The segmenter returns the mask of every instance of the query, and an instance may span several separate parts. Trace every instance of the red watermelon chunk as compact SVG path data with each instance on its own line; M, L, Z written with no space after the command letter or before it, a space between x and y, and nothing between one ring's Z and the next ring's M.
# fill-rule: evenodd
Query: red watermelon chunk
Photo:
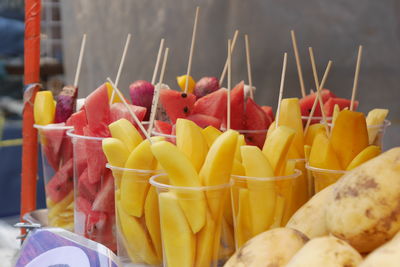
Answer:
M301 111L302 116L309 116L316 97L316 93L312 93L299 100ZM328 89L323 89L321 93L322 101L324 103L325 103L331 98L337 97ZM321 110L319 104L315 108L314 115L312 116L317 117L322 116Z
M66 129L55 129L53 128L58 126L62 127L65 126L64 122L59 124L54 124L50 125L53 129L41 129L40 132L42 151L49 165L55 170L59 170L60 160L60 153L62 144L64 139L66 139Z
M61 153L60 152L60 157L62 164L63 164L73 157L73 148L72 144L71 139L70 137L65 135L60 149Z
M90 213L92 206L90 202L86 199L82 197L77 197L77 199L75 201L77 208L78 211L83 212L86 216Z
M79 196L84 198L92 203L94 200L98 191L98 184L91 184L89 181L88 171L89 170L85 169L78 179L78 191L77 193Z
M194 105L193 114L201 114L211 116L219 119L223 122L226 117L227 109L227 89L223 88L218 90L199 99L198 99Z
M244 129L245 125L244 124L244 81L241 81L240 83L236 85L234 89L231 92L231 129L234 129L239 130Z
M324 110L327 117L331 117L333 115L334 107L337 104L339 106L340 110L342 110L347 107L350 108L351 102L351 100L346 99L342 98L338 98L334 97L336 98L330 98L324 105ZM358 106L358 101L355 101L354 104L354 110L356 110Z
M168 134L169 136L172 132L172 125L166 122L161 121L157 120L155 120L154 123L154 128L157 133Z
M102 150L102 141L100 140L85 140L85 147L87 163L88 173L88 179L91 184L96 183L100 180L104 173L104 171L106 167L105 166L107 162L106 158ZM86 134L87 128L84 128L85 136Z
M110 123L110 114L109 101L107 89L106 84L103 84L99 87L88 96L85 101L85 106L86 114L88 125L91 131L97 134L94 136L107 136L102 134L108 131L108 126Z
M274 121L275 119L274 120L273 108L270 106L261 106L262 110L264 111L267 116L268 118L269 116L270 121Z
M221 125L221 120L217 118L210 116L202 114L195 114L188 116L187 119L192 121L198 125L199 127L204 128L211 125L212 126L218 129L220 129Z
M111 105L110 110L111 122L117 121L118 120L122 118L124 118L128 120L134 125L136 125L136 123L132 116L130 114L126 107L123 103L115 103ZM139 122L143 120L146 114L146 108L144 107L128 104L131 110L136 116L139 120Z
M164 109L172 123L175 124L178 118L185 118L192 113L193 107L196 101L196 95L189 93L184 93L173 90L167 89L160 89L160 103Z
M94 201L92 206L92 210L97 211L101 211L111 213L115 212L114 211L114 180L112 175L110 171L105 177L105 180L103 185L96 197Z
M76 112L70 116L66 123L67 126L73 126L74 128L74 133L79 135L83 135L83 128L88 124L87 122L86 113L85 109L81 109L80 111Z
M248 98L246 104L245 120L245 124L246 130L265 130L258 133L245 133L246 142L251 145L255 145L261 148L264 144L265 139L267 130L272 122L267 116L261 107L257 105L253 99Z
M46 185L46 194L52 201L56 203L62 200L73 188L73 161L71 158L66 164L59 169Z

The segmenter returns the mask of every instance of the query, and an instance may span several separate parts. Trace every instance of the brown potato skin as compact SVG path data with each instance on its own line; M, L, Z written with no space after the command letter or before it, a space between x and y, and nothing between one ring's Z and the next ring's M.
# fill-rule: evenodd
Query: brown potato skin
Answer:
M352 246L362 253L367 253L372 251L392 238L400 229L400 147L390 150L354 169L345 175L334 185L333 192L328 201L325 216L327 229L332 234L341 239L345 240Z

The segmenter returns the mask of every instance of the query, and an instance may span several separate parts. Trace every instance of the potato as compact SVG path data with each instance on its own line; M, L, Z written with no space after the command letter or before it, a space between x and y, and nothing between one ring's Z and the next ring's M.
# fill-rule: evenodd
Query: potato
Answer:
M278 267L286 265L291 258L309 239L302 233L296 230L287 228L276 228L260 234L251 239L240 248L228 261L224 266L227 267L247 267L270 266Z
M394 267L398 267L400 262L400 239L398 234L389 242L380 247L367 256L367 257L361 265L358 266L362 267L373 267L377 266Z
M315 195L296 212L290 219L286 226L286 227L295 229L303 233L310 238L313 238L328 235L328 232L326 228L325 217L325 208L327 204L328 197L332 192L333 185L331 185L319 192Z
M287 267L340 267L344 266L349 267L357 266L362 261L362 257L357 251L344 241L337 238L333 236L327 236L323 237L319 237L311 240L294 256L286 266Z
M328 231L337 237L346 241L361 253L367 253L372 251L392 238L400 229L400 147L390 150L354 169L350 171L339 180L333 187L333 193L328 200L325 216Z

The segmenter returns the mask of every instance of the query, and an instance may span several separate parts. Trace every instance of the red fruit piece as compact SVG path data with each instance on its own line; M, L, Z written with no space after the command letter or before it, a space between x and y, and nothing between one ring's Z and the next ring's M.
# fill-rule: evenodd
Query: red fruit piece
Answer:
M200 114L194 114L189 116L188 115L187 119L192 121L198 125L199 127L204 128L211 125L212 126L218 129L221 127L221 120L217 118L211 116Z
M134 125L136 125L136 123L126 107L123 103L115 103L111 105L110 110L111 122L117 121L118 120L122 118L124 118L128 120ZM139 122L143 120L146 114L146 108L139 106L128 104L131 110L136 116L139 120Z
M41 129L40 136L41 134L41 139L42 151L44 154L48 163L54 170L58 170L60 163L60 158L59 154L60 152L63 139L66 139L66 130L64 129ZM59 125L63 128L64 124L65 123L63 123Z
M66 164L59 169L46 185L46 192L48 196L52 201L56 203L62 200L73 188L73 161L71 158Z
M327 117L331 117L333 115L334 107L337 104L339 106L340 110L342 110L347 107L350 108L351 102L352 101L347 99L341 98L330 98L324 105L324 110ZM358 106L358 101L355 101L354 104L354 110L356 110Z
M184 93L173 90L167 89L160 89L160 103L164 109L172 123L175 124L178 118L185 118L191 114L195 103L196 99L195 95L188 93Z
M198 99L217 90L220 88L219 81L216 77L204 77L197 81L197 82L194 89L194 93Z
M302 116L308 116L310 113L316 97L316 93L312 93L299 100L301 111ZM322 101L324 103L325 103L331 98L336 97L331 91L327 89L323 89L321 93ZM314 112L314 117L322 116L321 110L319 104L318 104Z
M168 134L168 135L171 134L172 130L172 125L166 122L161 121L157 120L155 120L154 123L154 129L157 133Z
M67 126L73 126L74 128L74 133L78 135L83 135L83 128L88 124L87 122L86 113L85 109L81 109L80 111L76 112L70 116L66 123Z
M102 141L100 140L85 140L85 147L87 163L88 173L88 179L91 184L96 183L100 180L104 173L106 167L105 166L107 162L106 158L102 150ZM87 128L84 128L85 136L86 134Z
M96 136L103 136L105 137L104 133L108 132L108 126L110 123L110 114L109 101L107 89L106 84L103 84L99 87L88 96L85 101L85 106L86 114L88 125L91 131L97 134Z
M79 196L84 198L92 203L94 200L98 191L98 184L91 184L89 181L88 171L89 170L85 169L78 179L78 191L77 193Z
M94 201L92 206L92 210L97 211L101 211L110 213L114 213L115 206L114 205L114 179L111 173L111 172L108 171L104 179L104 183L101 188Z
M68 118L72 115L75 110L78 90L77 88L71 85L67 85L69 86L64 86L64 87L60 93L57 98L56 110L55 115L55 122L58 123L67 121Z
M193 110L193 114L201 114L211 116L219 119L223 122L226 117L227 107L227 90L224 88L222 88L197 100L194 106Z
M268 118L269 116L270 121L274 121L274 119L273 108L270 106L261 106L261 107L267 116Z
M86 199L82 197L77 197L77 199L75 201L77 208L78 211L83 212L86 216L90 213L91 209L91 203Z
M248 98L246 103L245 122L246 130L261 130L260 132L254 133L245 133L246 142L251 145L255 145L261 148L264 144L265 139L267 130L272 122L267 116L260 106L255 103L253 99Z
M231 129L240 130L244 129L244 81L241 81L241 82L237 84L231 92Z
M132 102L133 105L140 106L146 108L147 112L144 118L145 120L149 120L150 110L151 112L152 101L154 93L154 87L150 82L143 80L138 80L131 84L129 87L130 94Z
M94 238L99 235L106 229L107 221L107 214L103 212L95 211L91 210L87 215L86 222L86 233L88 234L89 238Z

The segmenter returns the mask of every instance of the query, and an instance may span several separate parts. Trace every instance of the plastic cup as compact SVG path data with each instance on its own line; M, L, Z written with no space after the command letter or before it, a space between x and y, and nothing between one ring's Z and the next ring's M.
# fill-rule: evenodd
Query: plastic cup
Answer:
M322 123L320 122L323 121L323 117L321 116L315 116L311 117L311 120L310 125L318 123ZM303 126L306 126L309 116L301 116L303 124ZM327 117L327 121L331 121L332 119L332 117Z
M120 259L120 266L160 266L162 263L162 251L157 193L155 188L150 186L149 178L159 172L155 170L139 170L115 167L107 164L107 168L111 170L114 177L115 189L116 226L118 255Z
M386 131L386 128L390 126L391 124L392 123L388 120L386 120L380 125L372 125L368 126L368 131L370 140L370 145L376 145L382 148L383 148L383 141L384 135Z
M296 163L295 168L300 171L301 171L301 173L297 179L296 178L294 183L293 200L293 204L291 214L292 215L304 204L310 199L313 194L313 182L311 178L308 174L306 167L306 159L294 159Z
M314 180L314 183L315 193L317 193L325 188L330 185L334 183L346 173L348 171L340 170L336 170L324 169L313 167L308 164L306 166L307 170L309 170Z
M62 124L50 124L45 126L39 125L33 125L39 132L40 145L41 149L41 160L43 168L43 172L46 198L46 203L48 210L48 225L54 227L60 227L70 231L74 230L74 205L73 182L73 170L72 147L71 140L65 133L73 127Z
M97 137L91 137L74 134L72 130L66 134L71 137L73 146L74 158L73 167L74 165L74 180L75 202L74 215L75 213L75 224L74 231L78 234L104 245L116 252L115 221L114 188L114 180L111 171L106 168L106 159L102 149L102 140L105 138Z
M235 245L237 250L251 238L263 232L273 228L284 226L289 219L293 209L293 193L297 178L301 175L301 171L296 169L294 174L287 176L265 177L253 177L232 175L233 185L231 191L235 233Z
M158 132L154 129L152 131L152 136L160 136L165 137L165 140L171 143L176 144L176 135L168 134L166 134Z
M161 174L151 177L150 182L158 193L161 235L163 250L163 264L170 267L177 266L193 267L196 266L218 266L224 264L224 259L219 258L221 243L224 239L222 229L222 224L223 212L225 208L226 197L232 184L228 183L214 186L190 187L173 186L169 184L169 180L167 174Z

